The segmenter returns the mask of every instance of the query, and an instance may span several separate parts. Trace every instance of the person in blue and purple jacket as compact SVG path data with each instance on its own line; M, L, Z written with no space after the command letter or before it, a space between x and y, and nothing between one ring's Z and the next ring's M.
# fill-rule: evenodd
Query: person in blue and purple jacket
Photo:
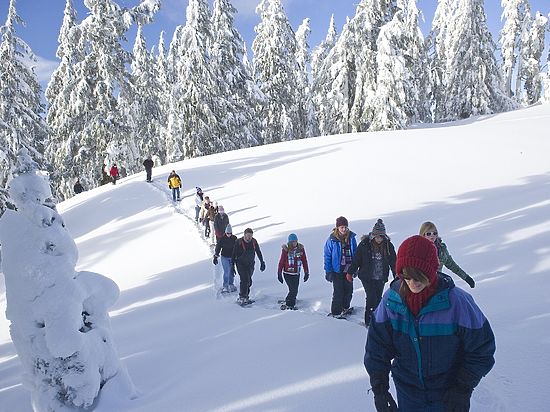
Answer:
M451 278L437 271L439 263L436 247L427 238L417 235L404 240L397 253L396 270L398 276L384 295L371 320L366 345L364 363L369 376L377 412L396 411L399 404L399 412L425 411L438 412L469 412L471 394L480 381L494 366L495 337L487 319L469 294L455 285ZM389 375L391 371L396 388L397 404L389 392Z

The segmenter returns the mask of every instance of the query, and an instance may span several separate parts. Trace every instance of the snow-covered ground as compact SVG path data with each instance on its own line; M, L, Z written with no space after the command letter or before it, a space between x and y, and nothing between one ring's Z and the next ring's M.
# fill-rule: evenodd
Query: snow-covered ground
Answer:
M367 395L368 378L362 366L366 329L358 324L364 304L364 291L356 280L353 303L360 311L349 321L328 318L332 286L323 279L322 247L339 214L348 217L351 229L360 235L368 233L381 216L396 247L426 220L434 221L454 258L478 283L473 291L455 275L456 284L470 291L492 324L497 340L496 366L474 392L471 411L548 411L547 370L550 360L550 142L548 135L550 104L508 113L406 131L342 135L282 143L189 160L155 169L153 185L146 183L143 173L79 195L58 206L79 249L78 270L96 271L116 281L122 294L111 312L113 335L121 357L141 395L135 401L124 401L107 385L97 411L375 411L371 395ZM193 221L193 195L196 184L228 211L234 231L239 237L246 227L252 227L264 254L268 269L254 274L251 297L257 300L253 306L241 309L232 298L216 299L212 286L215 274L210 247L201 237ZM281 246L290 232L295 232L307 250L312 278L299 286L299 311L280 311L276 300L286 296L286 287L277 282L276 268ZM0 315L0 411L31 411L29 392L21 385L21 367L10 338L8 321ZM176 205L171 202L165 179L171 169L177 170L184 183L184 199ZM0 276L0 311L5 310L4 277Z

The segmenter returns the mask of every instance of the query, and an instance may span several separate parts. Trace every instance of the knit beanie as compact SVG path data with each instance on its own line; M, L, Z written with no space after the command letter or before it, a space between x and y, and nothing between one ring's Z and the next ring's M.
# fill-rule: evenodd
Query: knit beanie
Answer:
M432 285L436 282L437 276L437 272L439 265L439 261L435 245L429 240L424 237L415 234L414 236L407 238L400 246L398 250L396 264L396 272L401 278L403 268L408 267L412 267L421 270L429 280Z
M376 223L374 225L371 233L372 233L373 236L380 235L386 236L386 229L382 219L378 219Z
M232 227L229 223L226 227L225 232L227 234L232 234Z
M349 226L348 221L345 217L341 216L336 219L336 227L345 226Z
M218 208L218 212L221 213L225 213L224 208L223 206L219 205Z
M292 233L288 235L288 241L289 243L293 241L298 241L298 238L296 234Z

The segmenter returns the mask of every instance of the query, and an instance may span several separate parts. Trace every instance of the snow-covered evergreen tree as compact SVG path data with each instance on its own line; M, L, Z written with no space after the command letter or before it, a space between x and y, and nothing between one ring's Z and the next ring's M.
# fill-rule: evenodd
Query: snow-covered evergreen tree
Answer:
M302 90L302 96L300 108L301 117L305 123L305 137L317 136L319 133L314 104L313 105L312 90L310 77L309 65L311 61L311 56L309 50L308 37L311 32L310 23L310 19L306 18L296 31L296 40L297 44L296 59L299 69L297 81L299 89Z
M326 37L318 46L314 48L311 54L311 70L312 80L314 84L316 79L320 76L319 71L324 61L334 46L336 42L337 38L337 32L334 20L334 15L332 13Z
M244 43L241 36L234 26L234 15L237 11L229 0L214 0L211 23L213 39L210 52L212 69L214 75L217 80L220 93L217 97L214 111L216 116L219 120L220 130L219 142L221 146L216 148L216 151L225 151L237 148L253 146L259 143L260 125L255 112L255 105L248 86L253 80L243 61L244 51Z
M44 164L43 153L48 131L46 124L43 120L44 108L40 100L41 89L33 69L27 66L36 60L31 49L22 39L17 36L15 24L23 24L23 20L17 15L15 0L10 0L6 22L0 28L0 216L10 203L6 187L16 162L16 155L19 149L24 148L28 149L34 159L42 165Z
M170 102L172 83L170 77L170 69L168 65L167 53L165 43L165 32L161 31L159 38L155 63L155 69L158 76L158 84L160 88L158 92L159 116L159 136L160 152L163 156L158 159L159 164L165 164L167 160L167 133L168 115L170 107ZM157 160L154 156L153 160Z
M500 37L502 61L502 68L505 86L505 90L508 96L512 98L512 81L515 67L517 62L518 52L518 48L521 37L523 19L526 13L530 13L530 8L528 0L501 0L501 4L503 8L503 12L501 18L505 22L500 33Z
M445 69L446 76L445 83L436 87L443 87L444 92L438 95L444 100L438 103L438 119L446 121L465 118L476 115L501 112L512 109L514 105L504 92L502 76L496 62L495 53L495 44L487 27L483 0L458 0L454 13L447 16L447 33L445 41L446 64Z
M2 271L5 277L7 305L6 316L11 323L10 334L25 374L25 384L31 392L33 409L38 412L88 410L97 402L99 392L108 385L116 385L117 390L128 399L135 397L135 389L125 369L119 360L113 343L108 310L118 298L119 289L112 280L92 272L74 272L78 256L76 245L65 227L62 217L57 213L46 174L40 172L26 149L21 149L18 156L18 165L10 184L10 194L18 210L7 210L0 220L0 242L2 246Z
M541 60L545 45L545 37L548 21L549 20L538 11L534 19L529 16L525 16L525 29L522 34L521 41L520 69L517 81L519 86L523 80L524 93L517 95L518 99L523 103L529 105L537 102L541 96L542 88L541 65Z
M261 115L263 136L264 143L272 143L287 139L297 139L305 136L305 121L300 110L302 92L298 86L298 78L299 68L295 56L297 46L294 32L289 23L282 6L280 0L262 0L256 9L256 13L260 14L261 22L254 28L257 34L252 47L254 54L253 62L255 79L260 89L265 95L267 100Z

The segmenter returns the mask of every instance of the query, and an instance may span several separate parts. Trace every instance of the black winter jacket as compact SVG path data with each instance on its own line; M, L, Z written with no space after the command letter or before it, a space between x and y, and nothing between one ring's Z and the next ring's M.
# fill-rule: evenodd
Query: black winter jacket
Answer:
M372 244L369 236L364 236L358 246L348 273L353 274L359 269L358 277L363 280L371 279L373 266L372 257ZM385 238L382 244L382 246L386 248L383 260L383 274L385 283L388 279L390 268L395 278L396 253L394 246L388 238Z
M234 262L238 265L254 266L255 260L255 255L257 255L260 261L263 262L263 257L259 246L256 239L252 238L250 242L246 242L244 238L240 238L235 243L232 255Z
M237 238L234 234L229 237L225 235L219 239L216 245L215 252L215 256L219 256L221 250L221 256L231 258L233 251Z

